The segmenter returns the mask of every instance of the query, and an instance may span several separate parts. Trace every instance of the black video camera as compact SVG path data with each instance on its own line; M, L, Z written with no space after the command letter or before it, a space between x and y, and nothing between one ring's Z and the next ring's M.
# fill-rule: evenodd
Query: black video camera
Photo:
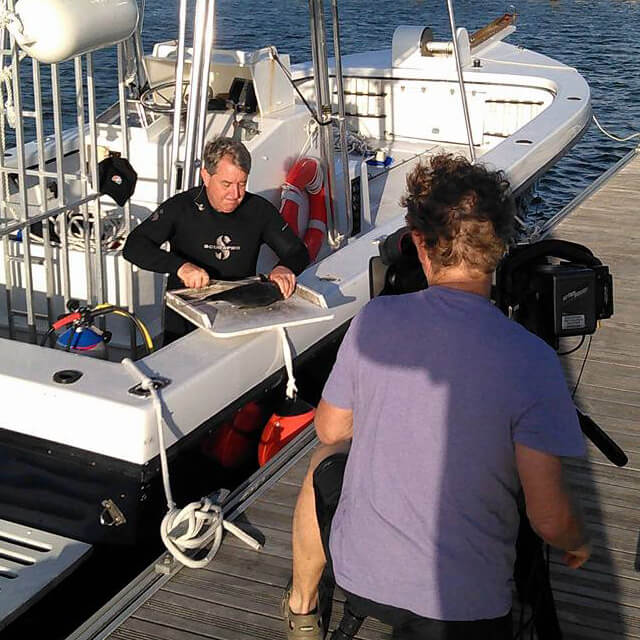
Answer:
M418 258L417 251L412 239L410 230L406 226L399 229L382 240L379 245L379 255L371 258L369 266L369 282L371 298L381 295L394 295L414 292L428 287L428 283Z
M613 313L613 283L609 269L585 246L562 240L552 239L513 248L502 260L496 272L495 299L496 305L507 315L540 337L557 351L560 337L581 336L595 333L598 320L611 317Z
M560 337L589 335L595 332L598 320L611 317L613 313L613 283L609 269L585 246L562 240L551 239L513 248L502 260L496 272L496 282L493 296L497 306L507 315L540 337L557 350ZM410 293L428 287L427 282L408 228L403 226L381 242L379 248L380 255L371 259L369 273L370 296Z

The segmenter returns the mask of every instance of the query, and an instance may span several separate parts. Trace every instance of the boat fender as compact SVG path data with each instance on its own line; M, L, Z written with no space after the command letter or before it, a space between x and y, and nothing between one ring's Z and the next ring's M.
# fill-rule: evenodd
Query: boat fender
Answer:
M270 418L263 431L258 448L258 461L260 466L264 465L286 445L290 442L314 420L315 408L297 396L293 398L286 397L283 403Z
M293 165L287 174L285 183L282 188L280 213L293 230L303 241L307 248L311 261L316 259L325 240L327 232L327 213L325 203L325 194L323 174L320 162L313 158L307 157L299 160ZM308 219L306 219L302 205L305 192L308 197L309 209Z
M118 43L130 37L136 29L138 22L138 8L136 0L76 0L72 2L68 0L18 0L15 6L15 15L19 21L19 25L14 21L12 32L21 48L31 57L43 63L58 63L88 52Z
M241 467L255 459L255 455L258 437L264 423L263 411L259 404L252 401L245 405L234 415L233 419L220 425L211 436L203 440L201 447L202 452L226 469L231 469Z

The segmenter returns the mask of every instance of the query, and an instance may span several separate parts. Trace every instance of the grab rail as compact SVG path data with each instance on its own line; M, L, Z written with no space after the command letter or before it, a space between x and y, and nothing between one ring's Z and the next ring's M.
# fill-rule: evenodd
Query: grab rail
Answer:
M29 340L35 343L38 332L46 331L55 318L57 305L68 303L71 297L71 237L67 216L72 213L81 223L81 230L74 229L74 244L84 264L85 294L77 293L77 281L74 285L74 297L84 297L89 305L101 304L106 301L106 289L103 238L104 215L99 191L97 110L93 59L91 53L73 59L75 115L63 100L58 64L50 64L51 87L45 87L41 63L24 55L6 28L0 31L0 69L10 76L14 119L9 123L4 103L0 107L0 238L4 259L4 282L6 315L9 337L14 339L18 328L25 329ZM128 155L129 130L127 121L123 56L123 45L119 45L120 124L123 155ZM67 164L64 160L68 155L63 118L70 110L73 115L77 134L73 151L77 153L77 163ZM125 275L127 306L131 311L134 305L133 269L127 263ZM32 99L26 94L27 103L32 101L33 109L24 109L23 91L27 86L24 71L27 64L31 65ZM14 127L15 149L6 156L8 126ZM124 227L131 229L131 212L128 203L123 210ZM45 91L50 92L52 105L50 113L43 106ZM46 293L46 300L36 309L36 296ZM57 238L53 238L48 221L56 222ZM37 292L33 272L35 267L45 270L37 272ZM52 142L45 135L53 131ZM8 9L13 9L14 0L10 0ZM34 237L35 225L41 226ZM35 133L34 141L26 142ZM55 168L48 164L55 159ZM75 257L72 268L77 268Z

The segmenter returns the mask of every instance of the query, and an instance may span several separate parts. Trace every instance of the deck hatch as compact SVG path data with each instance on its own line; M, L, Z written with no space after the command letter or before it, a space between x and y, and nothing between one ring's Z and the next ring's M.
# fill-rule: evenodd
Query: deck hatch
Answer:
M66 576L80 562L86 557L92 545L0 519L0 629L7 625L12 619Z

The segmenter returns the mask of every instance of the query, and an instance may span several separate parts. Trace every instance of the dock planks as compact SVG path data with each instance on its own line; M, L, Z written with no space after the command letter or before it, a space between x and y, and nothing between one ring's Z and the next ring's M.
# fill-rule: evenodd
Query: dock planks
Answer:
M567 639L591 638L618 640L640 638L640 307L640 155L632 153L620 163L619 169L598 189L576 207L554 230L553 236L586 245L610 268L614 279L614 314L594 335L575 398L577 406L593 418L627 453L630 462L622 470L608 462L596 448L590 445L586 460L572 460L568 466L568 478L580 500L594 547L593 558L577 573L564 567L559 554L552 554L552 581L560 620ZM573 389L583 363L589 338L582 349L563 361L569 385Z
M640 637L640 289L637 282L640 265L640 156L634 154L598 189L572 209L571 213L554 229L553 236L587 245L613 271L615 315L594 334L575 398L577 404L623 447L630 458L627 467L620 470L608 462L591 444L586 460L568 460L568 478L580 501L595 550L589 563L577 572L565 568L558 553L551 553L552 584L565 640L629 640ZM292 511L309 456L305 457L272 488L247 509L245 518L267 538L264 549L256 554L228 535L216 559L204 570L181 569L108 636L120 640L197 640L284 639L278 604L291 570L290 532ZM581 350L562 360L569 386L573 389L581 371L589 339ZM390 637L387 627L368 619L358 637L368 640L382 640ZM338 601L334 607L334 621L341 609Z

